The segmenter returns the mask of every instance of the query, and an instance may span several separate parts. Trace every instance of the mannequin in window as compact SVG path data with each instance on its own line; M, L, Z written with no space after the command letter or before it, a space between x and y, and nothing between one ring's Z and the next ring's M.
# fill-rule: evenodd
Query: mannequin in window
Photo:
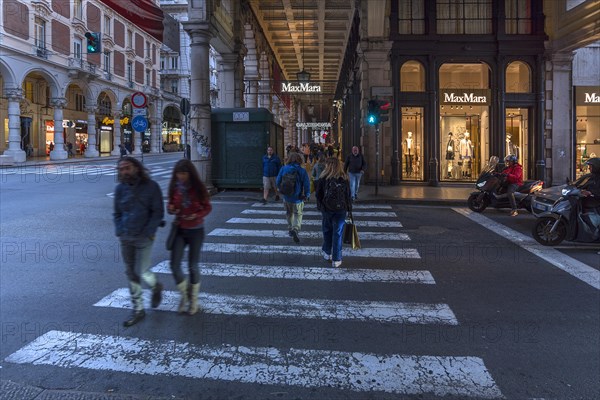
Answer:
M455 157L455 147L456 149L455 143L452 132L449 132L447 136L446 147L446 154L445 158L447 161L447 178L452 178L453 162L453 161Z
M467 178L471 176L471 162L473 155L473 147L472 143L470 139L470 134L467 130L462 138L459 143L459 158L462 163L462 177Z
M512 137L511 133L507 132L506 135L506 150L507 156L510 155L515 155L518 159L519 157L519 146L513 143L512 141Z
M405 166L405 170L408 175L410 175L411 174L413 170L412 165L413 157L414 151L413 153L414 142L412 136L412 132L408 131L407 134L408 137L404 140L404 144Z

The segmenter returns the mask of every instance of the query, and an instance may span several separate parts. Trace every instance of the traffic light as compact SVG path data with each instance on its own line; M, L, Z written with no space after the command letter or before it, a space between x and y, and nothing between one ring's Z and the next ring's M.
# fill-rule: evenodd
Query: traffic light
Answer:
M87 32L86 31L85 36L87 40L87 53L89 54L100 53L101 49L101 42L100 40L101 34L97 32Z
M368 103L367 122L371 125L375 125L379 123L380 121L380 108L379 101L377 100L369 100Z
M380 112L380 122L384 122L389 120L389 111L392 107L392 103L390 101L382 100L378 100L379 108Z

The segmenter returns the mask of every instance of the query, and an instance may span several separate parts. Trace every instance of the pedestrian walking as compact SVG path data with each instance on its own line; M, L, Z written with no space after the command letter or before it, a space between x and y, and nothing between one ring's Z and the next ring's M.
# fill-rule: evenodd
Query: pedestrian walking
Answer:
M309 202L310 194L310 181L307 173L301 166L303 159L302 155L296 152L291 152L288 158L288 162L280 171L276 179L276 184L281 194L283 194L289 235L293 238L294 242L299 243L300 241L298 234L301 229L303 210L305 201Z
M30 142L26 146L26 155L27 157L31 157L33 154L33 147Z
M312 168L311 175L313 182L313 187L315 188L315 192L318 182L319 178L325 167L325 162L326 158L325 153L321 152L319 154L316 162Z
M118 162L118 184L115 190L114 203L114 219L116 234L120 241L121 254L125 264L133 309L131 316L122 324L127 328L141 321L145 316L142 297L142 279L152 290L151 304L152 308L157 308L162 299L162 285L150 269L151 263L151 253L157 229L162 223L164 214L162 193L158 184L151 179L147 170L140 161L132 157L123 157Z
M175 223L178 227L171 251L170 266L176 284L181 296L178 310L179 314L186 312L190 315L196 314L198 310L198 297L200 286L200 277L198 265L200 258L200 252L205 235L204 224L204 219L212 210L209 193L205 185L201 180L196 168L189 159L182 159L175 164L169 185L167 213L175 215ZM188 245L188 264L189 282L181 268L184 250Z
M342 167L341 160L330 156L325 162L325 168L318 181L315 194L318 209L322 214L322 227L323 239L322 250L323 258L327 261L331 261L333 267L340 267L342 263L342 244L343 234L347 212L352 211L352 205L349 180Z
M348 174L349 178L351 194L352 201L358 199L358 195L360 183L362 177L366 168L366 163L363 155L359 152L359 148L356 146L352 146L352 153L348 155L345 161L344 167L344 171Z
M120 156L121 158L127 155L127 150L124 144L120 144L119 146L120 150Z
M68 157L74 157L73 149L73 145L72 142L67 142Z
M274 152L272 147L268 145L266 153L263 157L262 161L263 163L263 198L262 203L267 204L269 195L271 188L275 193L275 202L280 200L278 192L277 193L276 178L281 168L281 159Z

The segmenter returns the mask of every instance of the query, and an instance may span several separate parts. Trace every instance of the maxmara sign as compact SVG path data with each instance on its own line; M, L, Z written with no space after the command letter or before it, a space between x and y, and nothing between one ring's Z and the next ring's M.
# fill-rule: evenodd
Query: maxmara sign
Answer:
M321 92L321 85L313 85L309 82L305 83L291 82L281 82L281 91L291 93L317 93Z
M576 104L580 106L600 105L600 87L596 86L587 87L583 86L575 86L576 98Z
M450 105L455 104L486 105L490 105L490 91L487 89L452 89L450 90L446 89L440 91L440 104L446 104Z

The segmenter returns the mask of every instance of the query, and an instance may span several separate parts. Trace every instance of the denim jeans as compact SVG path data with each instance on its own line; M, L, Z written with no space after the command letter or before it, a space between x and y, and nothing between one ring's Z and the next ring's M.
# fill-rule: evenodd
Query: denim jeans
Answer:
M515 210L517 209L516 200L514 194L520 185L516 184L508 184L507 189L507 196L509 200L512 209Z
M126 267L126 274L128 278L130 287L130 292L135 310L141 310L143 307L141 298L142 294L141 281L143 280L149 287L154 288L157 282L156 275L150 270L151 264L151 255L153 240L145 237L127 237L120 240L121 253Z
M362 172L356 173L352 173L350 172L348 173L349 177L351 196L352 199L356 199L358 194L360 183L363 174Z
M200 280L198 265L200 257L200 252L205 236L204 227L196 229L179 229L174 241L170 261L170 265L173 276L177 284L178 284L185 280L185 275L182 270L181 265L185 246L189 245L188 254L188 266L190 282L192 284L197 284Z
M284 205L286 212L286 217L289 231L293 230L299 232L301 228L303 214L304 202L294 203L289 203L284 201Z
M322 211L322 223L323 241L322 250L326 253L331 255L333 261L342 261L342 237L345 224L346 215L346 211L332 212L326 211Z

